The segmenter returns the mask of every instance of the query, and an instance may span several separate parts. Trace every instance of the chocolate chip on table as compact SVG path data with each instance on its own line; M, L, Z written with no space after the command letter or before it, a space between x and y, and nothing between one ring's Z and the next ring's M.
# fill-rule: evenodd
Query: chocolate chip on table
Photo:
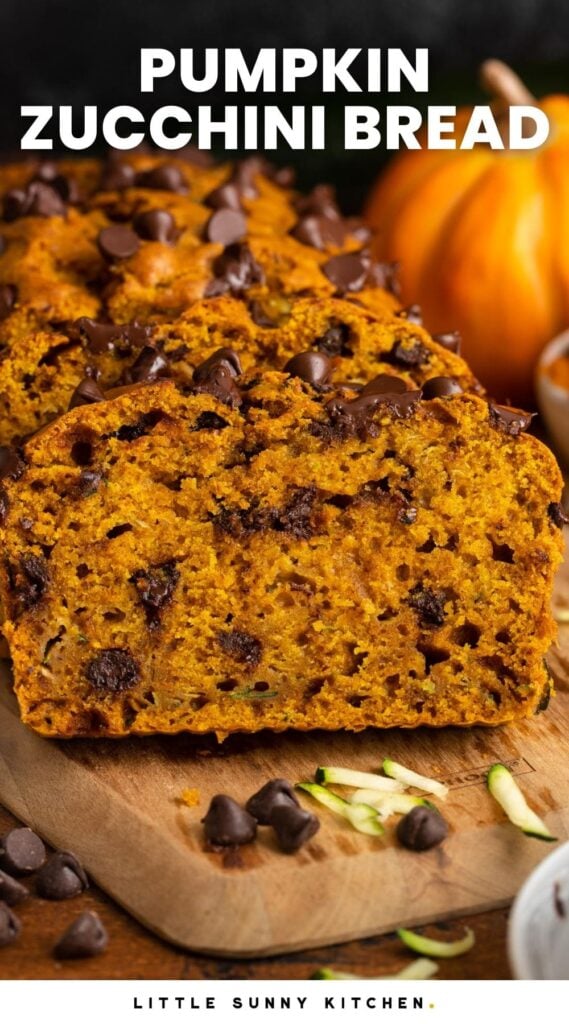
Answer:
M28 889L20 882L9 874L4 871L0 870L0 900L9 906L14 906L26 900L30 895Z
M448 835L448 825L442 815L436 810L423 806L417 806L405 815L398 824L396 832L399 842L408 849L419 852L430 849L440 844Z
M329 381L332 370L332 365L330 359L322 352L307 352L300 353L290 359L285 366L283 372L287 373L294 377L297 377L313 385L324 385Z
M9 284L0 285L0 320L4 320L11 312L15 304L17 297L17 290L16 286Z
M257 819L258 823L262 825L269 825L272 811L278 806L286 805L299 807L299 803L293 788L288 779L278 778L269 781L263 787L250 797L246 804L246 810Z
M66 205L58 191L49 184L39 181L35 181L27 185L25 189L13 189L5 194L3 206L3 216L6 221L12 221L24 216L36 216L49 217L66 215Z
M143 188L154 189L174 192L180 194L186 194L188 190L185 179L181 171L177 166L169 164L164 164L160 166L144 172L140 172L136 177L136 186Z
M105 400L105 395L97 383L97 381L90 376L86 376L79 383L72 394L69 404L69 410L84 405L97 403Z
M561 528L569 523L569 518L560 502L550 502L547 511L549 517L556 527Z
M44 864L46 857L45 847L41 839L30 828L22 827L11 830L0 839L0 869L12 875L28 874L38 869Z
M206 224L205 235L208 241L228 246L238 242L245 236L247 229L247 222L243 213L229 208L223 208L214 212Z
M86 666L85 675L88 681L95 689L109 693L119 693L132 688L138 681L140 673L139 665L129 651L122 648L108 648L100 651Z
M5 902L0 902L0 947L4 947L9 945L17 939L21 931L21 924L19 920L10 908Z
M140 246L140 241L138 236L132 229L125 225L118 224L107 227L101 230L98 237L98 246L101 253L104 257L110 261L126 259L134 255L138 250Z
M143 239L153 241L157 241L166 244L171 244L177 239L177 230L174 218L170 212L162 209L152 209L138 214L134 219L133 224L134 229L137 235Z
M206 815L202 820L206 840L214 846L228 846L241 845L251 842L256 838L257 826L257 820L231 797L221 794L213 797Z
M511 436L517 436L529 427L534 414L512 407L497 404L491 401L489 404L489 416L491 425Z
M447 350L456 354L460 354L461 344L462 341L460 333L457 331L435 334L431 335L435 341Z
M313 837L320 827L320 821L316 815L300 807L290 803L286 804L283 803L274 807L271 813L269 824L274 828L279 846L284 853L294 853Z
M457 379L446 376L439 376L427 380L422 386L422 397L426 400L431 400L437 398L443 398L462 393L463 390Z
M87 889L89 884L86 874L76 857L71 852L55 852L49 858L36 877L36 890L38 895L49 900L58 901L72 898Z
M91 911L80 914L72 923L57 942L53 950L53 956L57 959L76 959L93 957L103 952L108 944L108 934L97 913Z

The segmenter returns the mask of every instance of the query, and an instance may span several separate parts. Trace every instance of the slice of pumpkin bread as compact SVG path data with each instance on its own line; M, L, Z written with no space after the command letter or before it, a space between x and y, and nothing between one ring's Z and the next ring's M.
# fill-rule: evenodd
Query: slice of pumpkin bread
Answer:
M242 373L235 354L226 349L198 367L188 387L168 380L121 389L103 401L72 410L46 427L19 451L3 452L0 592L7 616L4 628L13 659L15 688L24 722L47 736L121 736L131 733L281 730L497 724L527 716L542 708L550 691L544 657L555 631L549 605L554 572L561 558L560 474L550 450L524 432L530 416L464 392L448 377L412 387L392 369L361 389L328 385L330 363L324 352L306 354L285 372Z

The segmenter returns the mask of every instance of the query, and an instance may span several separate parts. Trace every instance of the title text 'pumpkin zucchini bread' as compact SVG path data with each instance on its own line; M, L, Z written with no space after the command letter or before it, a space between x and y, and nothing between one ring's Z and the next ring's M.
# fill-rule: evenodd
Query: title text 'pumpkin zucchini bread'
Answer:
M544 705L549 690L544 657L554 632L549 603L553 575L561 556L560 475L552 454L525 430L530 417L464 392L448 377L413 388L392 369L361 389L328 385L330 366L324 352L297 356L288 373L240 372L239 359L227 349L197 368L191 387L165 381L138 385L67 413L40 432L20 452L4 453L0 583L17 693L24 721L44 735L68 737L180 731L228 733L238 731L389 726L498 724L529 715Z

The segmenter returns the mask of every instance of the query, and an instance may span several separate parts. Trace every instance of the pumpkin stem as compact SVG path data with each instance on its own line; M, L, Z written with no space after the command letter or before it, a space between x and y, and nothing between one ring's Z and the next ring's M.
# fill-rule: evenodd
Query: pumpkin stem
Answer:
M480 70L480 82L483 88L495 98L500 106L507 107L513 105L534 105L536 100L516 73L505 63L496 59L489 59L482 63Z

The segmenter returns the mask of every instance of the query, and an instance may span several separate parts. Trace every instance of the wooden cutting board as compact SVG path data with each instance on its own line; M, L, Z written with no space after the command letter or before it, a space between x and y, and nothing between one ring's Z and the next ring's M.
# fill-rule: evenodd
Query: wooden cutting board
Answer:
M251 957L339 942L507 904L533 867L552 849L551 845L527 838L509 824L484 787L485 771L499 760L512 767L530 801L561 840L569 838L569 624L561 628L560 645L550 656L558 693L547 712L519 725L495 729L392 731L370 730L360 734L267 734L226 742L219 757L207 741L185 736L118 741L47 741L21 726L9 687L8 666L0 670L0 801L57 847L74 850L97 883L152 931L186 948L221 956ZM387 755L452 785L444 810L453 830L443 847L417 855L396 846L391 825L383 839L362 836L324 809L317 808L323 827L311 843L292 857L278 852L269 829L260 829L259 840L232 858L204 851L200 821L212 795L223 791L243 801L270 777L284 776L294 781L311 778L317 764L339 764L366 770L376 769ZM569 608L569 565L565 566L557 583L556 606ZM190 786L200 790L200 806L190 808L180 803L180 793Z

